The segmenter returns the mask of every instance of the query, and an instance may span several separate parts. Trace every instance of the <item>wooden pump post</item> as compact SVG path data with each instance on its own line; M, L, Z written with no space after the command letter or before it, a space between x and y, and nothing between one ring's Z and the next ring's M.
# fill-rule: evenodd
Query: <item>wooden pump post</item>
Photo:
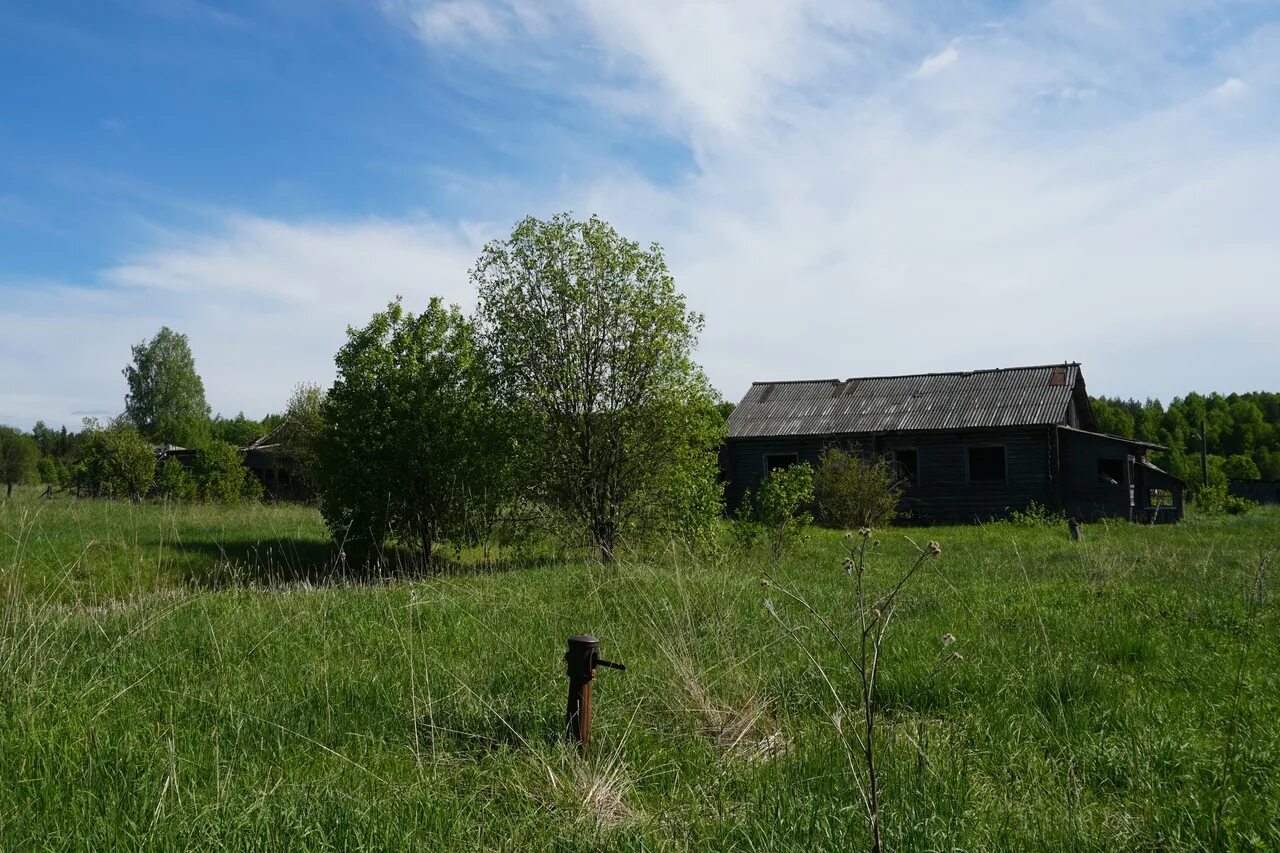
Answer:
M565 656L569 686L565 728L566 738L578 744L580 754L585 756L589 746L591 726L591 683L595 675L597 665L625 671L625 665L601 659L598 652L599 639L591 635L575 635L568 638L568 648Z

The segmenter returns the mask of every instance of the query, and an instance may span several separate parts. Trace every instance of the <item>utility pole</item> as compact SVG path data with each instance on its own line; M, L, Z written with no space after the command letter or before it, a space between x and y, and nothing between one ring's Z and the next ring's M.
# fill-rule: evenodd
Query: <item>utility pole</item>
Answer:
M1204 487L1208 486L1207 442L1207 424L1205 416L1202 416L1201 432L1202 444L1202 475Z

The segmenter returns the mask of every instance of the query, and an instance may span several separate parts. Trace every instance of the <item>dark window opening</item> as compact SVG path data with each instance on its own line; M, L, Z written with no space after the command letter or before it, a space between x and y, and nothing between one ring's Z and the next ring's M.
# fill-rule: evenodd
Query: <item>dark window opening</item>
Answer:
M1163 489L1148 489L1148 506L1153 508L1160 507L1173 507L1173 495L1171 490Z
M1125 480L1124 461L1119 459L1097 459L1097 474L1099 482L1110 485L1119 485Z
M968 460L969 480L976 483L997 482L1002 482L1006 480L1006 464L1005 449L1002 445L993 447L972 447L968 449Z
M765 473L766 475L776 470L784 469L799 463L797 452L788 454L770 454L765 456Z
M914 449L900 449L893 451L889 454L890 460L893 464L896 475L910 484L918 484L918 452Z

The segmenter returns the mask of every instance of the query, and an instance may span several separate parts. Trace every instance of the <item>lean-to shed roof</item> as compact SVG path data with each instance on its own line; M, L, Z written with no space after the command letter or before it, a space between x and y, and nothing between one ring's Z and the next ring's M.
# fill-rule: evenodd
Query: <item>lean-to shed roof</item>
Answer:
M1066 424L1072 395L1078 391L1087 405L1079 363L963 372L864 378L754 383L728 419L729 438L991 428Z

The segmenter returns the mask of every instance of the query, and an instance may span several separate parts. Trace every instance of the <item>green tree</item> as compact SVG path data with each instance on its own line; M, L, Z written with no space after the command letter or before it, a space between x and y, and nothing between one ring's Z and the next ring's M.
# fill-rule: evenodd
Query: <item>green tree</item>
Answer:
M719 493L705 485L697 491L714 499L681 504L660 499L669 483L714 478L716 453L724 428L714 392L691 356L704 320L687 309L656 243L645 250L596 217L584 222L562 213L544 221L531 217L519 222L508 239L487 244L470 275L478 288L478 317L504 400L513 405L521 425L522 482L528 495L585 528L606 561L613 558L619 535L667 530L705 531L708 513L718 514Z
M210 422L210 434L213 439L227 442L237 447L244 447L261 438L266 434L266 430L261 422L250 419L241 412L234 418L224 418L219 415Z
M302 383L295 387L289 399L283 419L272 435L300 493L311 496L316 490L316 473L319 442L325 428L325 391L317 385Z
M473 328L456 306L447 308L435 297L420 315L405 311L398 299L361 329L348 328L348 340L336 356L337 378L323 403L316 472L323 515L334 536L348 545L380 547L391 539L417 548L425 565L431 561L433 545L441 539L466 536L470 519L488 516L487 506L501 497L500 470L510 453L491 402L494 398Z
M1258 467L1251 457L1242 453L1236 453L1227 458L1223 464L1223 471L1226 477L1233 479L1240 479L1253 480L1260 479L1261 475Z
M141 342L132 348L133 362L123 369L130 390L126 398L126 418L147 438L153 441L189 447L199 446L210 436L210 408L206 402L203 383L196 371L187 337L163 326L151 341Z
M14 428L0 425L0 481L6 485L6 497L11 497L14 485L28 483L35 479L40 456L38 444L32 437Z
M92 496L117 498L128 497L139 499L151 488L155 478L156 460L151 444L132 426L119 426L103 429L89 422L80 444L75 476L76 484Z

